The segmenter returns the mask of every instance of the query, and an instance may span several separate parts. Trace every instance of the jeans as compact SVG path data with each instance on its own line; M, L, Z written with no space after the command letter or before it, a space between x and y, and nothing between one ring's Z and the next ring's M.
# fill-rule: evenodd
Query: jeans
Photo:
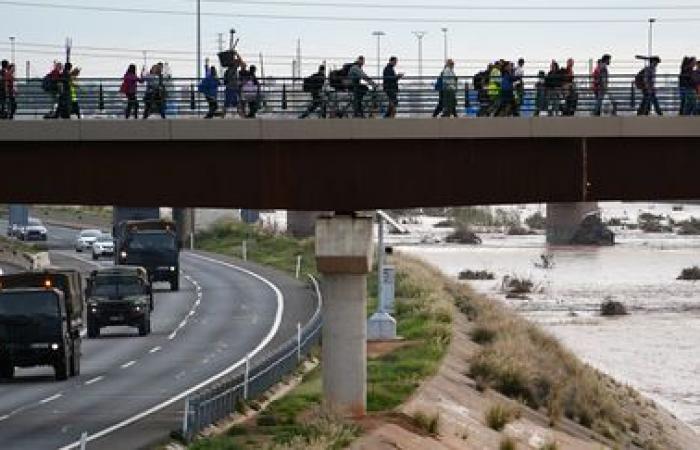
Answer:
M436 117L442 113L444 108L444 97L443 92L441 89L439 92L438 103L435 108L432 117Z
M599 90L594 92L595 98L595 106L593 114L595 116L600 116L602 112L602 106L606 96L611 103L613 108L612 115L617 115L617 104L613 97L606 91Z
M129 120L133 111L133 118L138 118L138 114L139 104L135 93L131 94L127 94L127 104L125 112L125 118Z
M353 87L353 113L354 117L364 117L364 111L363 104L365 95L369 90L367 86L360 84Z
M151 111L155 109L160 114L161 118L165 119L165 103L163 99L160 95L152 93L147 93L144 99L145 108L144 109L144 114L143 118L146 119L150 116Z
M696 91L693 89L683 88L681 92L681 107L680 114L686 116L692 115L696 113L698 96Z
M443 110L442 117L457 117L456 104L457 106L456 91L452 89L445 89L443 92Z
M311 114L318 109L320 109L320 113L321 117L325 118L325 110L324 105L323 98L320 92L312 92L312 98L311 102L304 113L301 114L300 118L303 119L307 117Z
M650 115L652 105L657 115L663 115L663 112L661 110L658 99L654 90L643 90L643 96L642 101L638 109L637 114L640 115Z
M214 117L218 108L218 102L216 97L212 97L206 96L206 100L208 104L208 112L205 118L210 119Z

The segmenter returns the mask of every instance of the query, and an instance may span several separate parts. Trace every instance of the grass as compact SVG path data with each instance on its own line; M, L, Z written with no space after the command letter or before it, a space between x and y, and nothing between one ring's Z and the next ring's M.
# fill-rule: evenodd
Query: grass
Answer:
M195 239L198 249L239 258L243 256L242 245L243 241L247 241L247 259L260 264L276 268L291 274L295 274L297 255L302 255L301 273L317 274L313 239L300 240L269 230L234 221L227 220L216 223L211 229L198 233Z
M500 442L499 446L499 450L515 450L517 449L517 445L515 441L511 438L507 437Z
M435 436L439 434L439 427L440 419L439 414L435 414L429 415L421 411L419 411L414 413L412 417L416 425L424 431L430 435Z
M500 404L497 404L490 407L485 414L485 421L488 427L494 430L499 431L503 430L507 424L513 420L514 414L512 410Z
M48 250L45 244L32 244L8 238L4 236L0 236L0 248L5 248L12 252L34 254Z

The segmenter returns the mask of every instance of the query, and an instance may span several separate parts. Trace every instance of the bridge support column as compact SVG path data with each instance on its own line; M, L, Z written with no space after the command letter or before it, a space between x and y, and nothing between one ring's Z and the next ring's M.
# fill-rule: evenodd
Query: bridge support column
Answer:
M313 236L316 222L316 220L325 213L318 211L287 211L287 232L293 236L299 238L304 238Z
M366 412L366 348L367 326L366 318L367 296L367 277L372 265L372 217L337 215L333 217L319 218L316 223L316 256L318 269L323 275L322 283L323 303L322 363L324 406L328 411L348 417L362 417Z
M575 234L587 214L598 210L598 202L578 202L576 203L557 203L547 204L546 215L546 231L547 243L553 245L570 245Z
M194 208L173 208L172 212L173 220L176 224L177 230L177 240L183 244L183 248L189 248L192 244L191 240L195 229Z

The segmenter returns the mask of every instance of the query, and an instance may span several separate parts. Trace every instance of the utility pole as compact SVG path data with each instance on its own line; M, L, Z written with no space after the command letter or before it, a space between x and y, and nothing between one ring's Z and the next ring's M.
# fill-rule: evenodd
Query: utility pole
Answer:
M148 66L148 52L147 50L143 50L143 66L145 70Z
M448 28L444 27L440 29L443 33L444 41L444 61L446 64L448 57Z
M386 33L382 31L375 31L371 33L373 34L371 35L376 36L377 40L377 78L378 80L381 76L381 37L385 35L386 35Z
M418 41L418 62L419 68L418 66L419 78L422 84L423 70L423 47L422 43L424 36L428 33L425 31L413 31L412 34L414 34Z
M13 36L11 36L9 37L11 49L11 63L14 64L15 64L15 42L16 38Z
M649 22L648 43L648 57L651 58L653 53L653 25L656 21L656 19L654 18L649 18L648 22Z
M201 72L202 68L201 59L202 58L201 51L201 0L197 0L196 7L196 58L197 70L196 68L197 81L201 80Z
M297 40L297 48L296 52L297 62L297 67L296 65L297 72L295 75L296 78L301 78L302 70L302 60L301 45L301 41L299 37Z

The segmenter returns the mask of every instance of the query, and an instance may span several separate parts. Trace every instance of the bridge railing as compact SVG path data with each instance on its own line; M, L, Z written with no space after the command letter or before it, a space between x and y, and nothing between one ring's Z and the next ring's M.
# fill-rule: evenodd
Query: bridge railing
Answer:
M322 300L319 285L315 278L309 276L311 286L318 300L317 308L311 320L304 326L300 327L296 336L288 340L259 360L250 361L243 367L226 377L204 388L190 396L186 399L182 428L182 437L189 442L207 427L231 416L243 402L257 398L281 380L295 371L304 358L308 356L313 348L320 343L322 327L321 306Z
M535 77L524 77L524 89L516 94L519 115L525 116L554 114L563 116L568 111L579 116L592 115L596 101L592 87L594 82L590 76L576 76L571 88L548 89L538 85L544 81ZM259 107L258 118L298 118L311 103L311 94L303 91L303 78L261 78L258 94L252 99ZM114 78L90 79L77 79L76 99L84 119L116 119L124 117L127 102L120 90L122 80ZM198 90L198 81L188 78L165 78L164 83L167 94L164 101L166 116L171 119L201 118L207 114L208 106L205 97ZM398 117L431 117L440 97L435 88L436 77L406 77L399 82ZM17 119L41 119L55 106L56 100L48 93L43 91L41 79L17 80ZM634 115L642 100L642 92L634 87L634 75L610 75L609 95L603 103L603 113L611 111L611 98L615 101L619 115ZM321 96L322 104L315 116L334 117L348 117L353 115L353 91L332 89L326 82ZM483 101L490 100L493 108L495 97L489 98L488 92L474 90L474 77L458 77L457 111L460 116L478 116ZM676 75L658 75L656 83L656 94L664 114L674 115L680 113L681 95ZM370 87L362 102L365 116L380 117L387 110L388 98L378 78L376 91ZM139 84L138 95L140 118L144 110L145 87ZM224 86L220 86L218 92L218 112L222 111L226 94ZM228 117L237 115L233 108L228 108Z

